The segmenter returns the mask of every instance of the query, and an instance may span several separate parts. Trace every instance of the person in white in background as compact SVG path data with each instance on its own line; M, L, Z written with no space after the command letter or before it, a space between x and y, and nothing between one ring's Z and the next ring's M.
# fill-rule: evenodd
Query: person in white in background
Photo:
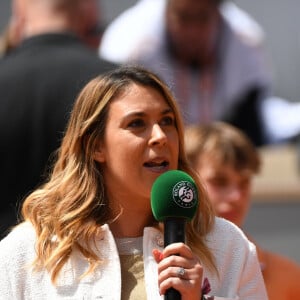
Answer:
M104 32L99 51L100 56L108 60L119 63L136 62L159 74L168 84L172 89L181 107L186 124L206 123L215 120L227 121L243 130L253 141L257 146L266 143L265 134L261 117L261 100L271 95L272 89L272 75L263 49L264 33L260 26L247 14L231 2L216 0L142 0L124 12L111 23Z
M160 40L163 33L165 8L167 0L138 0L135 5L127 9L111 22L109 24L104 32L101 44L99 48L99 55L107 59L116 63L125 63L134 58L142 50L138 50L143 46L142 41L146 39L154 42ZM250 43L256 46L260 46L264 43L265 33L260 24L248 13L231 1L225 1L220 5L220 10L222 14L236 32Z

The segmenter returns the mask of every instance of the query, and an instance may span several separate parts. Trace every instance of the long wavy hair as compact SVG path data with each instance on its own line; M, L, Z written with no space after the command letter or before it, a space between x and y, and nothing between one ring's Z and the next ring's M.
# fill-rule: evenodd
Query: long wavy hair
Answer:
M36 243L37 257L33 264L38 268L45 268L51 274L51 278L54 284L60 272L74 249L78 249L90 265L87 273L91 273L101 261L95 249L96 238L101 232L101 225L110 222L110 204L106 194L103 177L98 163L93 159L99 140L103 139L107 121L110 103L133 84L141 85L157 90L167 102L175 114L175 120L180 142L178 164L179 168L192 176L197 183L200 201L199 210L196 216L187 226L187 242L193 250L209 268L215 269L213 256L205 244L204 237L212 228L214 219L213 210L195 172L188 165L184 149L184 137L183 124L179 110L171 92L158 76L138 66L127 65L116 69L92 80L83 88L76 101L72 110L67 128L52 171L47 182L28 196L22 207L22 215L25 221L31 222L36 231L37 239Z

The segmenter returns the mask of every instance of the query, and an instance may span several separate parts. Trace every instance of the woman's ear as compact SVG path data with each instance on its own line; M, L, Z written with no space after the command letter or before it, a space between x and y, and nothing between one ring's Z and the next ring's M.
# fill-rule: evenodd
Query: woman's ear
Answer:
M103 143L99 141L97 144L96 150L95 150L94 154L94 158L97 162L102 163L105 161L105 155L104 150Z

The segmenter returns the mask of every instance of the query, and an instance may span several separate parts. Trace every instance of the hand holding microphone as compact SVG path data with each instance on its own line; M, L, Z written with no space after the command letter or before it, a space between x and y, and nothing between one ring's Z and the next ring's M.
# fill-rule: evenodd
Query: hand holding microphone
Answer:
M153 214L157 221L164 222L164 238L165 250L161 253L157 250L153 251L154 257L158 263L159 285L161 293L165 295L166 300L194 299L200 299L201 293L201 286L203 270L198 258L194 255L189 247L185 244L185 228L186 222L190 221L195 215L198 205L198 200L197 189L193 179L187 173L177 170L173 170L160 175L156 180L153 185L151 193L151 205Z

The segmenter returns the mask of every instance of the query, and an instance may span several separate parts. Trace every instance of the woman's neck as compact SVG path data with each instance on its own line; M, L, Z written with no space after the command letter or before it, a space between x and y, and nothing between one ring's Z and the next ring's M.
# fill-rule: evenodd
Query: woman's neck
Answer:
M121 213L116 217L113 220L109 225L112 232L114 236L118 238L131 237L139 237L143 235L144 228L148 226L152 226L155 222L152 214L150 211L147 215L145 212L131 211L123 209Z

